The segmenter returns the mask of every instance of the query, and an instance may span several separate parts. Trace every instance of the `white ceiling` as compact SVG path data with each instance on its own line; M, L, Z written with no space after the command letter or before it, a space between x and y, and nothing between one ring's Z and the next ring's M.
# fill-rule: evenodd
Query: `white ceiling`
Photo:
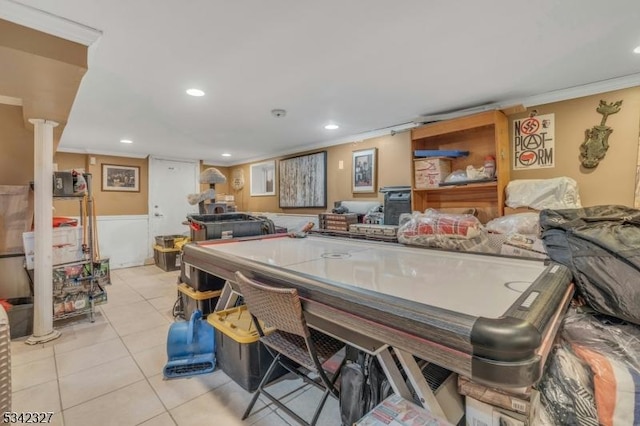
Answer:
M234 164L347 140L354 135L411 122L415 117L484 104L517 100L544 93L622 77L631 82L640 75L640 55L631 52L640 42L640 0L547 0L527 1L507 0L401 0L323 0L319 1L287 0L19 0L25 4L103 31L103 36L90 48L89 69L83 80L60 144L61 150L134 156L147 154L175 158L202 159L217 165ZM202 99L186 96L185 89L196 86L207 93ZM269 111L277 107L288 110L285 118L274 118ZM339 130L329 131L322 128L329 120L341 125ZM118 142L123 138L134 140L130 146ZM233 154L229 159L220 156L225 152Z

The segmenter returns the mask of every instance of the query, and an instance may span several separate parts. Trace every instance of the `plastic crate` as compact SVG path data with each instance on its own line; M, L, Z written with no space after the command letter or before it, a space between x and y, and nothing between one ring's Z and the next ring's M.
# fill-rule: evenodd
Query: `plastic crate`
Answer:
M174 249L164 248L155 244L154 249L154 260L156 265L165 271L172 271L179 270L180 266L181 258L179 249Z
M163 248L176 248L182 242L188 238L188 237L181 235L168 235L164 236L155 236L155 244Z
M181 262L180 270L181 269L180 281L187 284L195 290L201 292L215 290L222 290L226 281L225 279L209 274L196 268L189 263Z
M271 363L274 359L259 340L259 335L252 322L251 316L245 305L209 314L207 321L215 328L216 356L218 365L226 374L247 391L251 392L255 391ZM272 375L272 380L277 378L288 372L283 367L277 366L275 371ZM262 327L265 333L271 332L274 328Z
M189 215L188 219L190 223L191 241L198 241L216 239L234 238L274 233L275 229L272 221L265 218L261 218L241 213L227 213L223 214Z
M203 319L206 318L210 313L214 311L216 304L221 293L221 291L197 291L188 285L183 283L178 285L178 296L180 300L181 310L186 320L190 319L192 314L196 309L201 311Z

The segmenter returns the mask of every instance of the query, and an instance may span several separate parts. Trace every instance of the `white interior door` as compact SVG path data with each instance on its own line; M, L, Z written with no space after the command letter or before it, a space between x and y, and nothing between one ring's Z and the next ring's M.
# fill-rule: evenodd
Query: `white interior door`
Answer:
M188 194L199 193L199 165L197 161L187 161L164 159L151 157L149 169L149 234L152 246L155 242L155 236L164 235L174 235L179 234L188 235L188 227L183 224L188 214L198 213L198 205L193 206L188 203L187 198Z

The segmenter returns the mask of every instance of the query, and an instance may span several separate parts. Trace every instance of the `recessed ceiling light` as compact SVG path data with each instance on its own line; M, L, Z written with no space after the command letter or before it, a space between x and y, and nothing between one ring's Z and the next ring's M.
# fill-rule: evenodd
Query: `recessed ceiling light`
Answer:
M205 94L205 92L199 89L193 88L191 88L186 90L186 93L192 96L199 97L204 96Z
M133 141L128 139L121 139L120 142L125 144L129 144L133 143Z
M328 124L324 126L325 129L330 130L335 130L339 128L340 127L336 124Z
M232 155L229 153L223 153L222 156L225 157L229 157Z
M640 54L640 46L637 46L633 51L634 53L639 54Z

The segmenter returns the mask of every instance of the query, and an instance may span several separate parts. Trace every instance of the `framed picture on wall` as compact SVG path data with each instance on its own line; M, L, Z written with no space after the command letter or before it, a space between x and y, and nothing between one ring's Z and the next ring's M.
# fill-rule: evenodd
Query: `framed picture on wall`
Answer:
M354 151L352 155L352 171L353 175L352 180L353 183L352 192L357 193L372 193L376 192L377 152L377 148L370 148L370 149Z
M323 151L313 154L303 155L282 160L279 161L279 208L325 208L327 201L327 187L326 164L327 152Z
M140 192L140 167L136 166L128 166L118 165L102 164L102 191L135 192Z
M275 161L268 161L250 165L250 196L271 196L275 195Z

